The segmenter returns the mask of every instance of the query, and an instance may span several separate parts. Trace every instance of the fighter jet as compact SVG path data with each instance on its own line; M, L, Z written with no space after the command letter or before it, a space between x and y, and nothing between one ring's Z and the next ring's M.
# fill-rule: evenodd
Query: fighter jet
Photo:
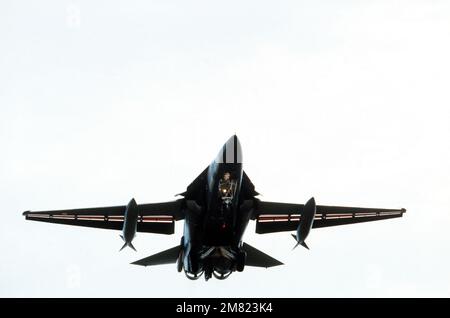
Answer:
M127 205L95 208L28 212L23 213L27 220L106 229L121 230L123 242L121 250L127 246L135 250L132 242L136 232L142 232L160 234L174 234L175 222L184 220L184 232L179 245L132 263L136 265L149 266L176 263L178 272L184 271L185 275L190 279L196 280L204 274L206 281L213 276L218 279L225 279L235 271L242 272L246 266L273 267L283 263L244 242L243 235L250 221L256 221L256 233L262 234L278 232L294 232L295 248L299 245L308 248L305 241L311 229L388 219L402 217L406 210L316 205L313 197L304 204L269 202L260 200L254 185L243 169L241 143L235 134L223 146L216 157L187 188L185 192L179 194L179 199L173 201L160 203L138 204L133 198Z

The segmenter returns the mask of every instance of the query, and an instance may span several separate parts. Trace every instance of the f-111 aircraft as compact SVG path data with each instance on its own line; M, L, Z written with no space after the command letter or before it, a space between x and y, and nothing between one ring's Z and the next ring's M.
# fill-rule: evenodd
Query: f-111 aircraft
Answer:
M225 279L235 271L242 272L246 266L271 267L284 264L241 240L250 220L256 221L256 233L262 234L286 231L291 231L297 245L308 248L305 241L311 229L403 217L404 209L386 209L316 205L313 197L304 204L279 203L263 201L257 198L259 194L243 169L241 143L235 134L223 146L214 160L187 188L185 192L179 194L181 198L170 202L143 204L137 204L133 198L127 205L80 209L27 212L22 213L28 220L107 229L122 230L123 245L121 250L127 246L135 250L132 242L136 232L143 232L161 234L174 234L175 221L184 220L184 232L179 245L132 263L136 265L147 266L176 263L178 272L184 271L185 275L190 279L196 280L204 274L206 281L213 276L218 279Z

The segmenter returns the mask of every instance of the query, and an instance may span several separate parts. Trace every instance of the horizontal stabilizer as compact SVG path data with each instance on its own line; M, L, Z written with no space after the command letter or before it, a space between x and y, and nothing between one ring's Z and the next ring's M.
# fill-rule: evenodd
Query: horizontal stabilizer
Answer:
M181 250L181 246L180 245L161 252L147 257L132 263L130 264L145 266L162 265L176 263L178 257Z
M246 243L243 243L243 248L247 254L245 265L247 266L264 267L266 268L281 265L283 265L283 263L264 253Z

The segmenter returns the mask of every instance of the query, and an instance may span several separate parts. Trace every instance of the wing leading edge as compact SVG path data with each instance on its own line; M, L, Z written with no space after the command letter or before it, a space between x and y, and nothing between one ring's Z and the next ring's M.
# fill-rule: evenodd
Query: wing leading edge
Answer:
M81 209L38 211L27 211L23 213L27 221L28 220L69 225L107 229L122 230L124 221L126 206L120 206L102 207ZM174 234L174 221L184 219L183 206L184 199L174 201L160 203L142 204L138 205L138 212L137 231L158 234Z
M354 207L332 206L317 205L316 214L313 223L312 228L317 228L342 225L366 222L402 217L406 210L404 209L388 209L368 208ZM255 210L254 217L257 221L256 226L256 233L262 234L269 233L287 231L295 231L300 222L304 204L297 204L270 202L258 201Z

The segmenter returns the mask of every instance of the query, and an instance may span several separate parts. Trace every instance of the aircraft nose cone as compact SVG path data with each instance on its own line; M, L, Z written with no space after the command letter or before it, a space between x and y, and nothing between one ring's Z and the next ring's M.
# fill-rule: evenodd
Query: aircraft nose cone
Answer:
M215 160L218 163L242 163L242 150L240 142L237 136L233 134L227 141L219 152Z

